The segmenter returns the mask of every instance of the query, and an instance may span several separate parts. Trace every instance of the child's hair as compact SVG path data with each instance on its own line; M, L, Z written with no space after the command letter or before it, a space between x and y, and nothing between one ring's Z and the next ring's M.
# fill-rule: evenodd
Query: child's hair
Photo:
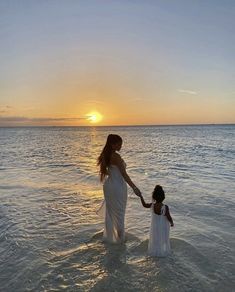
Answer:
M158 203L162 203L164 201L165 197L165 193L163 189L160 185L156 185L152 194L152 198Z

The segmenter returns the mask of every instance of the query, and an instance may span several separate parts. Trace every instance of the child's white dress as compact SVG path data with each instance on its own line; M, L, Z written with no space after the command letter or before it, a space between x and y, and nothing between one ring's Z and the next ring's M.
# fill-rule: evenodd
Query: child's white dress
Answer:
M148 248L148 254L151 256L165 257L171 253L169 235L170 228L170 224L166 216L165 217L166 207L165 205L162 206L161 211L161 215L156 214L154 211L154 204L152 204L151 209L151 221L150 232Z

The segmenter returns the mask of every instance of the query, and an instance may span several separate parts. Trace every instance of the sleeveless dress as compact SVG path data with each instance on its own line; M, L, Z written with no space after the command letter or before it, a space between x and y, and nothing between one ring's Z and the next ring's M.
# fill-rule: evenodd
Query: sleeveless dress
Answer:
M125 238L125 215L127 199L127 185L119 169L116 165L110 165L108 171L108 175L105 181L103 186L104 200L102 205L98 213L101 213L102 209L105 215L105 220L103 236L104 240L108 242L115 243L120 243L124 242ZM126 166L124 162L122 163Z
M149 239L148 250L148 254L151 256L164 257L170 254L171 251L170 246L169 234L170 228L170 224L166 216L165 217L166 207L165 205L162 206L161 211L161 215L156 214L154 211L154 204L152 204L151 209L151 222Z

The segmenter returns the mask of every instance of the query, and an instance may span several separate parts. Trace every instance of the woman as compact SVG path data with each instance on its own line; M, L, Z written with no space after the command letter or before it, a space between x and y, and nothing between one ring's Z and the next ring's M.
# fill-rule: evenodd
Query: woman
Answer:
M141 193L140 190L137 188L128 175L126 171L126 165L122 158L117 152L121 150L122 144L122 138L117 135L109 134L107 140L102 152L98 158L98 164L100 167L100 178L101 182L104 182L103 187L104 196L106 205L105 216L104 239L109 242L123 242L125 239L124 223L126 206L127 200L127 187L126 183L131 187L136 195L140 197Z

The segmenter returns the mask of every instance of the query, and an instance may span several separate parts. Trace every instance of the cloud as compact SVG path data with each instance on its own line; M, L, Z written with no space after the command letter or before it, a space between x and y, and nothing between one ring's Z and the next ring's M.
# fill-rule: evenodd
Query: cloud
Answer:
M139 102L143 101L143 98L137 97L139 98L136 98L130 99L130 102Z
M186 94L195 95L199 94L195 91L184 89L178 89L178 92Z
M22 116L0 116L0 124L1 122L4 123L46 123L50 122L67 121L85 120L87 120L88 117L83 117L67 118L61 117L63 118L30 118Z
M0 113L6 113L10 111L13 107L12 107L8 105L0 105Z
M104 104L104 102L100 100L90 99L91 100L87 100L86 103L89 104L100 104L100 105Z

